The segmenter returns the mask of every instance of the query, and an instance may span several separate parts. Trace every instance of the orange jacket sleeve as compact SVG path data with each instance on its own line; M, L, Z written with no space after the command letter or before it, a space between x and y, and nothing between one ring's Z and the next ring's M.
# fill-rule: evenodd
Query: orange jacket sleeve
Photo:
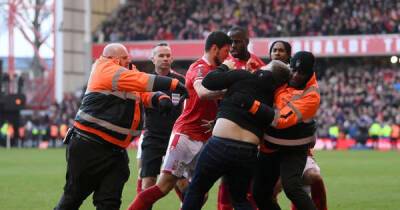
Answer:
M140 93L141 100L143 104L146 108L150 108L153 107L152 103L152 99L155 95L155 93L151 92L143 92L145 93Z
M158 92L146 92L140 93L141 100L143 104L146 108L153 108L157 107L160 99L160 97L168 97L169 99L169 96L164 93L160 91L156 91Z
M91 73L88 85L88 91L97 91L106 90L110 91L141 92L151 92L154 84L155 75L151 75L137 70L129 70L121 66L115 64L104 59L98 59L93 65L93 69Z
M125 70L121 72L117 71L114 77L117 82L116 88L120 91L132 91L145 92L152 91L153 89L154 82L155 78L155 75L148 74L143 72L140 72L136 70Z
M311 91L300 98L288 101L286 105L275 111L275 116L273 122L270 124L274 127L281 129L290 127L300 122L311 120L316 114L318 110L320 103L320 94L316 91Z

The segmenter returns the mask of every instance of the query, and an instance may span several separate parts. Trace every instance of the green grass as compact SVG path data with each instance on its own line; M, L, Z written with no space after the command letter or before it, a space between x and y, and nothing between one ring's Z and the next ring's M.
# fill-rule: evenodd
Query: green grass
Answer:
M316 157L322 171L328 190L328 201L330 210L395 210L400 208L400 152L348 151L340 152L316 151ZM0 209L9 210L23 210L27 209L34 210L52 209L56 204L61 194L65 180L65 149L38 150L34 149L14 149L10 150L0 149ZM129 151L131 175L124 189L121 209L125 209L135 194L137 171L135 163L135 151ZM167 197L161 200L154 206L153 210L174 210L180 208L175 193L170 193ZM207 204L203 209L216 209L216 186L211 191ZM81 209L94 209L91 197L86 200ZM281 205L283 209L289 209L287 199L281 199Z

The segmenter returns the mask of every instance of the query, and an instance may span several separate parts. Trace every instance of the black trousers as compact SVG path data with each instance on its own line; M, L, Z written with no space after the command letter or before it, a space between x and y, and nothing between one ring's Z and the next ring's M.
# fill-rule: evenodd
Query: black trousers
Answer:
M184 200L182 210L200 210L204 201L204 196L218 179L222 176L224 176L227 182L235 210L254 210L247 199L247 192L255 166L257 154L257 146L249 143L240 142L233 140L226 139L213 136L207 143L201 152L197 161L194 174Z
M97 210L116 210L120 208L122 191L125 183L128 179L130 174L128 165L129 161L127 153L125 149L112 146L103 142L94 141L78 134L73 134L70 142L67 148L67 164L66 183L64 187L64 192L58 204L55 208L57 210L77 210L85 199L93 192L93 202Z
M281 149L277 152L271 153L270 154L260 153L258 157L258 164L254 178L253 189L253 196L260 210L280 210L280 207L273 197L273 193L274 187L280 175L281 178L283 189L286 195L299 210L317 210L308 194L302 188L303 184L302 177L303 172L307 159L307 149Z

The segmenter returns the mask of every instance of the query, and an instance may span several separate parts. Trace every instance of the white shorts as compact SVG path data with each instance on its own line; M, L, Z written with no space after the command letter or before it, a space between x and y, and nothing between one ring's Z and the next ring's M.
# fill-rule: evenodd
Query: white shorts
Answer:
M315 169L319 174L320 172L320 168L313 158L314 157L309 156L308 155L307 160L305 167L303 171L303 176L306 170L307 171L309 169Z
M194 170L197 158L201 150L204 145L204 142L200 141L191 140L187 135L178 133L172 132L170 138L168 147L161 170L162 172L166 173L170 173L175 176L181 178L179 177L191 178Z
M142 132L139 138L137 145L137 152L136 157L137 159L141 159L142 149L142 144L144 136L144 134L143 136L144 132Z

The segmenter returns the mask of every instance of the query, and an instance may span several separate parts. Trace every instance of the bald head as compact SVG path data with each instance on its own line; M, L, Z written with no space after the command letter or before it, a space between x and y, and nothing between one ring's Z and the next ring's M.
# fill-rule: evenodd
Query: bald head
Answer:
M109 43L111 44L107 44L103 50L103 56L108 57L124 56L128 55L128 52L125 46L119 43Z
M247 61L249 59L250 55L247 48L249 43L249 39L247 30L244 28L236 26L236 27L231 28L228 33L228 35L232 41L232 45L231 50L230 52L232 56L241 60Z
M228 36L232 36L234 35L239 36L243 39L247 39L249 38L248 31L244 28L239 26L235 26L230 29L229 28L228 35Z
M126 67L128 67L129 61L129 54L127 48L123 45L119 43L109 43L111 44L107 44L103 50L102 56L103 56L110 59L114 59L115 62L120 65Z

